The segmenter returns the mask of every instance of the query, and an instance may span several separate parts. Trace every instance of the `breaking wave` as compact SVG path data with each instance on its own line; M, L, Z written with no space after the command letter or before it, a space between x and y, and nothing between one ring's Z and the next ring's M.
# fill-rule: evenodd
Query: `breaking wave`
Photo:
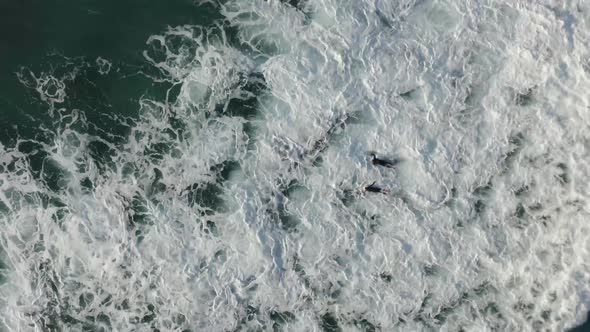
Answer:
M34 138L17 137L13 145L0 146L0 312L5 330L157 330L161 331L350 330L563 330L582 320L590 304L589 154L590 24L590 3L545 1L368 1L319 0L297 1L231 0L212 3L224 18L209 25L170 27L147 38L144 56L149 68L137 74L168 86L160 96L143 95L136 114L103 114L82 101L77 78L89 71L105 76L117 74L117 65L107 59L61 58L51 70L20 69L18 78L46 108L47 118ZM369 152L397 161L394 169L371 165ZM374 182L390 191L385 195L363 192L362 188Z

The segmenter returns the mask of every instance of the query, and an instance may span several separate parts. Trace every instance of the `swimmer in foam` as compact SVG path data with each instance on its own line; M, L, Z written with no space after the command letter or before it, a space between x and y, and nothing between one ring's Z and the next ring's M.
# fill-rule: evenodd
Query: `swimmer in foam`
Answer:
M367 192L378 193L387 194L391 191L387 188L381 187L375 184L377 182L373 182L373 183L363 188L363 191Z
M378 158L376 154L372 152L368 154L371 156L371 160L372 164L376 166L380 166L388 168L394 168L398 163L399 165L400 160L391 160Z

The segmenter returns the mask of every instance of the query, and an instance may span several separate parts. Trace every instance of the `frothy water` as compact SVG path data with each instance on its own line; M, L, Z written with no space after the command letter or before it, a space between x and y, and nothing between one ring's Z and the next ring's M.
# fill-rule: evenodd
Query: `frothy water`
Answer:
M63 58L63 66L37 72L23 67L17 77L45 106L49 120L35 138L18 138L14 145L0 146L0 239L1 255L0 317L5 331L34 330L284 331L563 330L581 322L590 306L589 151L590 3L583 1L455 1L229 0L214 4L224 18L209 26L176 26L147 37L144 56L151 69L137 73L170 85L163 96L142 96L137 117L122 115L99 116L82 102L73 107L72 87L78 74L93 67L100 75L116 75L117 65L102 57L90 60ZM400 162L391 170L370 163L369 152ZM374 182L391 191L386 195L363 192L362 188Z

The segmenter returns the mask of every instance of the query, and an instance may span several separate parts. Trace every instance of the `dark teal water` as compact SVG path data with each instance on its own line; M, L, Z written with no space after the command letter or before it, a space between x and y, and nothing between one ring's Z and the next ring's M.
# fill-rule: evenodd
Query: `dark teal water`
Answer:
M161 94L169 86L155 83L143 74L152 70L141 53L146 49L146 41L149 36L163 31L169 26L191 24L208 25L220 18L218 11L210 5L197 6L190 0L153 1L143 0L81 0L26 0L22 1L0 0L0 143L9 144L17 137L28 138L38 133L40 123L49 123L47 104L41 103L35 91L27 88L18 80L16 74L24 67L37 74L54 68L57 72L70 70L74 67L83 67L84 62L93 65L98 57L109 60L114 66L108 75L99 75L96 66L86 66L67 90L68 99L57 107L76 108L85 111L89 121L101 128L116 126L105 114L120 114L134 117L138 109L137 102L141 95ZM110 128L109 130L120 131L125 128Z

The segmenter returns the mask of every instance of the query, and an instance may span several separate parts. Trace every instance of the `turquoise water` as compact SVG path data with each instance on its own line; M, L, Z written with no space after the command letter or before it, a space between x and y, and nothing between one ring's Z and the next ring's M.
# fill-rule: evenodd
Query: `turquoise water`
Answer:
M488 331L566 330L583 321L590 305L589 228L588 111L590 6L585 2L444 1L244 0L212 1L0 1L0 264L0 327L7 331L132 331ZM369 154L396 161L393 169L371 164ZM372 183L386 190L376 194L363 190Z

